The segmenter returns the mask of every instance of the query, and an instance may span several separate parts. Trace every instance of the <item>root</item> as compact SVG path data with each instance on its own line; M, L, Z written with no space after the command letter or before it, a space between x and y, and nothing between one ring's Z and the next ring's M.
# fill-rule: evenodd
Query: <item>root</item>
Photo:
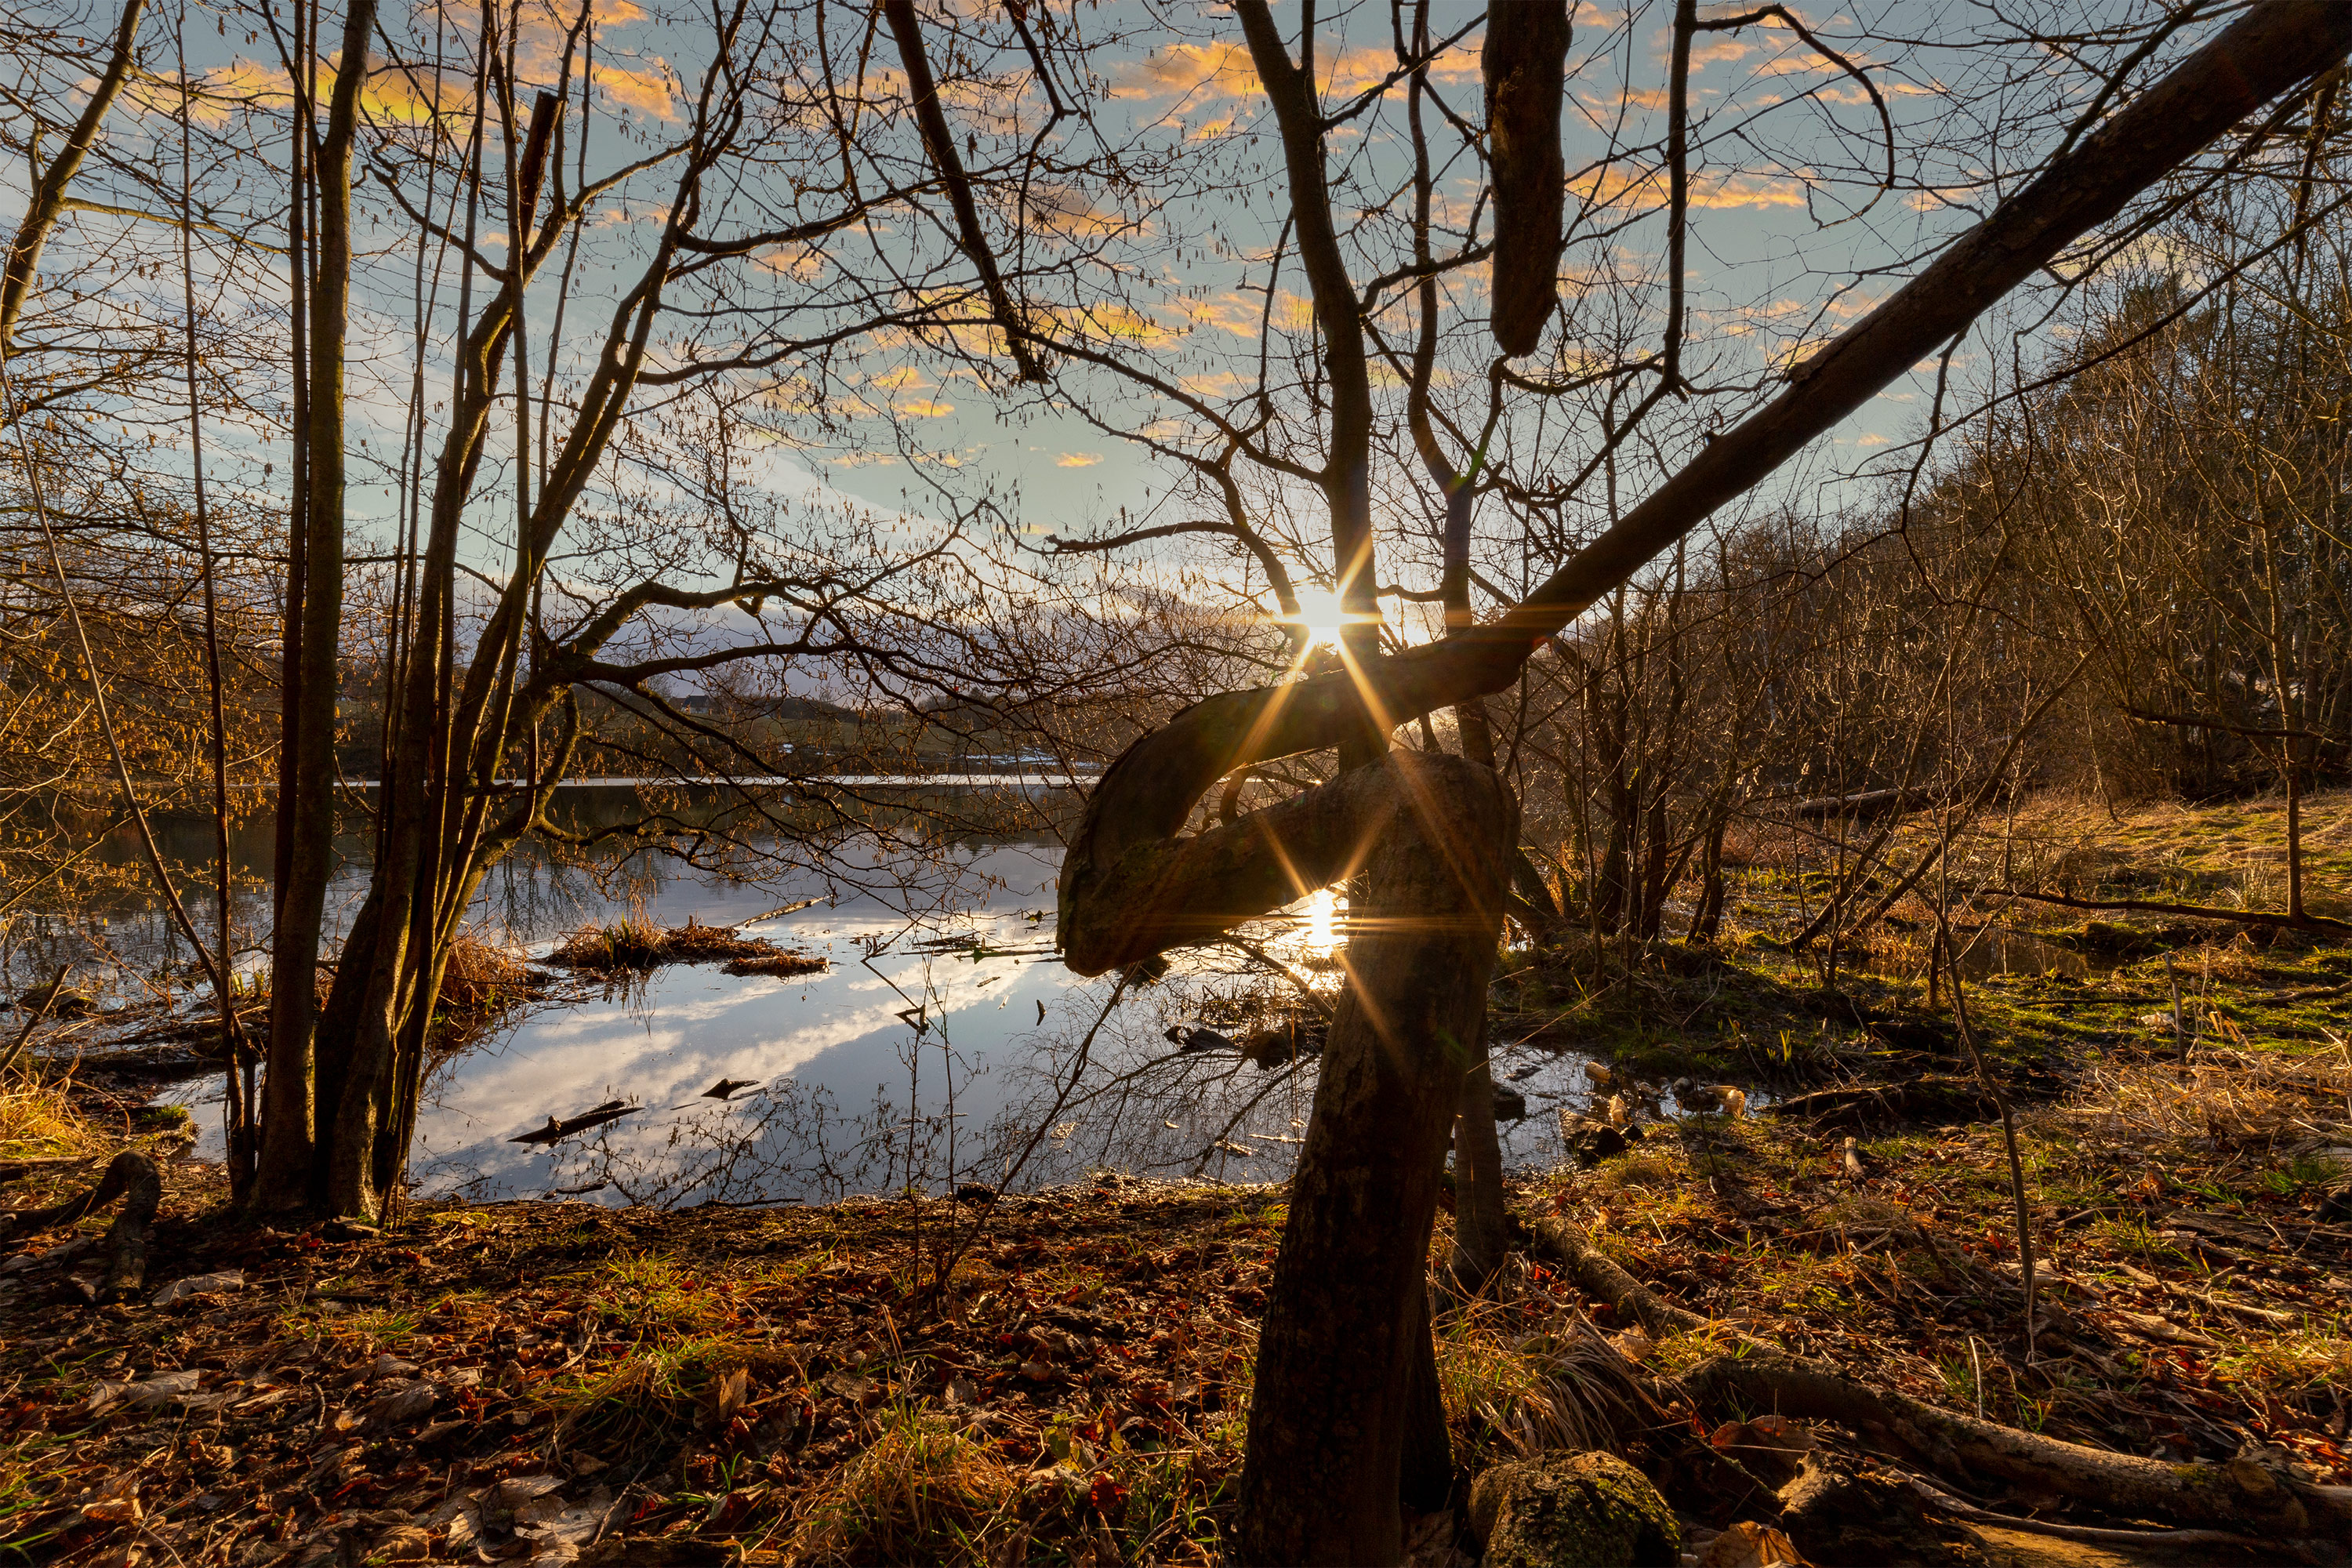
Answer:
M2062 1495L2114 1515L2202 1528L2255 1531L2276 1540L2352 1531L2352 1488L2318 1486L2301 1481L2249 1453L2223 1462L2175 1464L2085 1447L1937 1409L1899 1394L1871 1388L1828 1366L1748 1340L1733 1352L1712 1358L1678 1380L1695 1402L1769 1410L1787 1416L1839 1423L1879 1439L1959 1485L1980 1485L1988 1476L2026 1489ZM1566 1267L1579 1287L1656 1335L1700 1329L1706 1320L1666 1303L1554 1219L1538 1219L1531 1227L1538 1250Z
M97 1184L78 1196L47 1207L0 1212L0 1238L44 1231L74 1223L121 1198L123 1205L105 1238L110 1264L99 1291L100 1301L110 1301L137 1292L144 1286L150 1241L162 1194L161 1172L148 1156L131 1150L117 1154Z
M1988 1475L2023 1489L2055 1493L2121 1517L2165 1521L2192 1527L2256 1529L2284 1539L2352 1531L2352 1489L2301 1483L2253 1457L2243 1455L2222 1463L2170 1463L2088 1447L1939 1410L1895 1393L1872 1389L1825 1365L1753 1343L1706 1362L1679 1380L1700 1403L1733 1401L1804 1419L1835 1421L1885 1441L1958 1483L1980 1485Z
M1539 1252L1566 1268L1580 1289L1592 1298L1606 1302L1618 1315L1633 1317L1654 1338L1691 1331L1704 1326L1706 1320L1665 1302L1609 1258L1590 1247L1559 1220L1538 1217L1530 1227Z

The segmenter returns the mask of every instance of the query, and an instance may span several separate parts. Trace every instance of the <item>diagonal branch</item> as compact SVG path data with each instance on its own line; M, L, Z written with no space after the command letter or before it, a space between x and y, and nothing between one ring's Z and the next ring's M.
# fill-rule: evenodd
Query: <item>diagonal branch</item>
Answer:
M913 110L929 158L946 185L964 251L980 273L994 315L1024 381L1036 383L1047 380L982 230L970 180L955 146L952 133L941 109L912 0L883 0L882 7L896 39L908 77Z
M1341 674L1207 699L1137 742L1114 763L1090 798L1064 868L1064 941L1071 940L1069 908L1138 845L1171 838L1214 781L1248 763L1339 744L1370 720L1382 729L1509 685L1528 658L1643 565L1941 347L2050 259L2257 107L2339 61L2352 47L2352 6L2319 0L2274 0L2253 8L1948 247L1909 284L1792 372L1781 395L1719 437L1517 605L1459 636L1384 658L1365 658ZM1244 19L1261 2L1243 0Z

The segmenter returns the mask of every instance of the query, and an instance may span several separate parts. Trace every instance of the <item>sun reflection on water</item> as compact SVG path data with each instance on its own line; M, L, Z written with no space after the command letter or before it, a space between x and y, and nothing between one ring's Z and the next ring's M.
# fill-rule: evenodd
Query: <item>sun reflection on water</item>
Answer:
M1308 926L1306 942L1308 953L1318 957L1329 957L1339 943L1343 902L1329 887L1312 894L1307 906Z

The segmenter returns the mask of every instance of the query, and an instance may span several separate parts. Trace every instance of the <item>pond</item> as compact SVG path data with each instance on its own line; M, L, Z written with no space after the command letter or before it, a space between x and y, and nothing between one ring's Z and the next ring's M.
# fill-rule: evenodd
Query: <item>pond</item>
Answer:
M1295 1157L1313 1094L1313 1060L1259 1068L1229 1049L1187 1050L1178 1042L1265 1007L1305 1005L1297 991L1336 992L1345 916L1305 905L1258 932L1288 975L1223 948L1181 956L1166 978L1146 985L1077 977L1051 951L1059 842L1045 835L860 849L830 882L806 870L748 881L649 857L623 883L604 883L519 853L485 885L478 927L541 959L569 931L628 916L659 925L728 924L829 962L822 972L786 979L728 976L712 965L673 965L612 985L569 978L429 1074L410 1172L420 1195L670 1205L820 1201L850 1194L1055 1184L1100 1169L1253 1183L1282 1179ZM1587 1103L1581 1058L1525 1047L1497 1058L1495 1074L1526 1097L1528 1116L1503 1127L1507 1162L1546 1164L1559 1155L1559 1108ZM134 969L174 946L152 909L124 906L107 916L106 941ZM205 1077L164 1091L194 1113L200 1158L219 1157L220 1081ZM514 1142L548 1122L616 1102L627 1114L549 1146ZM338 884L346 908L361 888L364 857L355 853ZM44 949L53 957L70 935L61 919Z

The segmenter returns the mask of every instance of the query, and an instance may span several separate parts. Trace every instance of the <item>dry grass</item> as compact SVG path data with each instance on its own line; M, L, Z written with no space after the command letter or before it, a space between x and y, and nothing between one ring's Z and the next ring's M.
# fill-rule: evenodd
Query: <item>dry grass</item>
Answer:
M1483 1300L1465 1304L1434 1325L1440 1392L1457 1440L1474 1452L1504 1448L1523 1456L1551 1447L1619 1449L1622 1433L1640 1428L1643 1398L1626 1359L1578 1313L1559 1312L1539 1324L1531 1323L1521 1305Z
M549 955L549 963L579 970L600 972L649 970L671 963L720 963L729 973L785 975L811 973L826 967L824 961L786 952L766 939L742 937L733 928L696 924L663 929L632 917L610 925L577 931Z
M0 1158L17 1159L56 1158L96 1153L110 1142L71 1107L62 1088L22 1080L0 1091Z
M803 1503L782 1557L803 1565L928 1563L940 1565L988 1563L994 1554L984 1542L996 1527L1012 1524L1021 1498L1022 1478L980 1442L933 1415L901 1406L873 1442Z
M2288 1059L2260 1053L2200 1048L2188 1064L2149 1063L2090 1068L2078 1100L2063 1114L2122 1142L2202 1142L2211 1146L2333 1137L2352 1138L2352 1063Z
M584 928L572 933L548 956L550 964L585 970L650 969L663 963L663 931L631 917L608 925Z
M452 944L446 960L439 998L453 1017L471 1018L492 1015L527 997L529 987L529 973L521 961L511 952L470 935L459 935Z
M788 977L822 972L830 966L828 961L820 957L793 952L780 952L773 954L731 960L723 966L722 973L738 976L759 975L775 977Z

